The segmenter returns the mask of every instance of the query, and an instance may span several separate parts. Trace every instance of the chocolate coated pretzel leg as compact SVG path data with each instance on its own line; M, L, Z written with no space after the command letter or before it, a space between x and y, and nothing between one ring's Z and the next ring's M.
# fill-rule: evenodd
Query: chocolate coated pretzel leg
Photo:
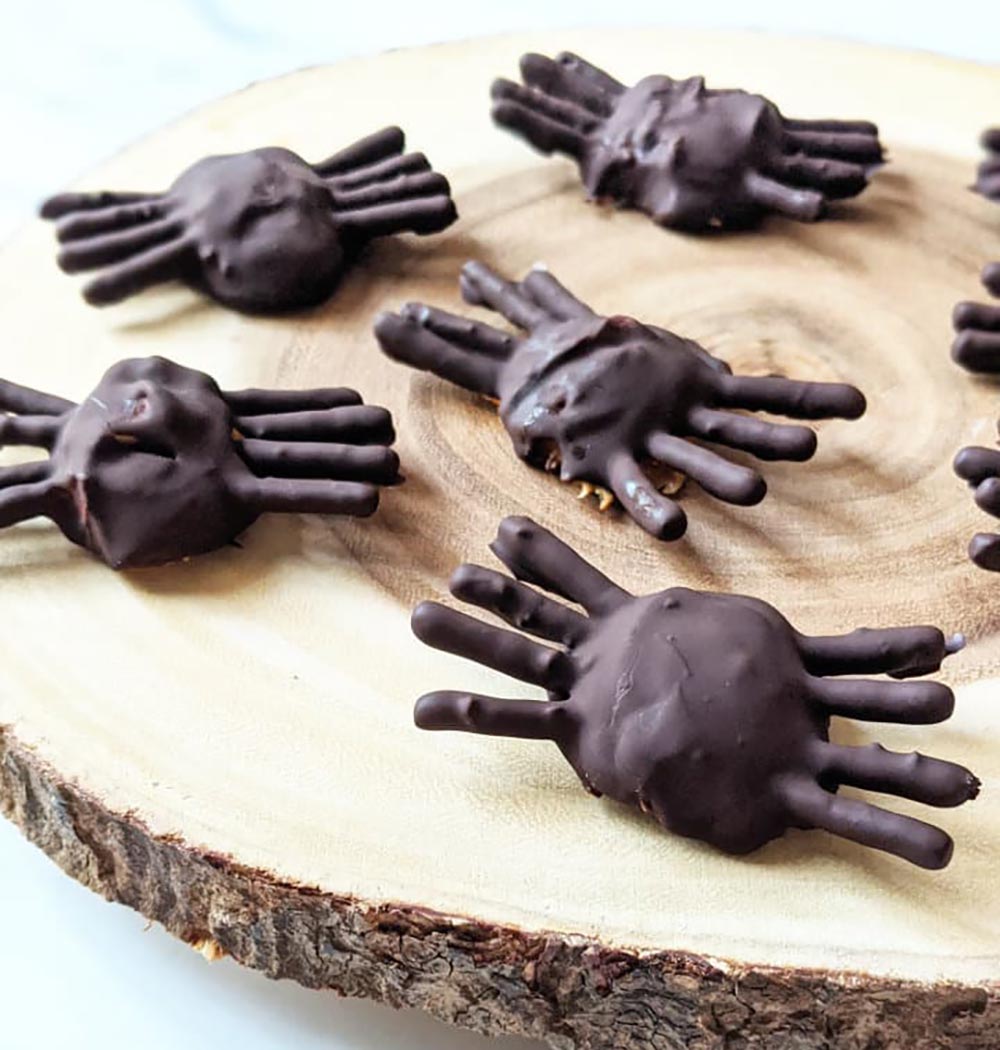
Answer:
M361 139L314 165L315 171L326 177L360 169L401 154L405 144L404 132L398 126L390 126L381 129Z

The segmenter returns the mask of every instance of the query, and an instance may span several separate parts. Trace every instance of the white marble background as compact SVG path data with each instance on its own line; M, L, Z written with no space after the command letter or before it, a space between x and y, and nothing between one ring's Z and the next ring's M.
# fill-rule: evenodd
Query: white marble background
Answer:
M1000 5L994 0L950 0L949 4L868 0L753 0L702 0L686 12L675 0L509 0L449 2L445 0L324 0L0 0L0 235L26 219L39 200L122 145L208 99L292 68L390 48L518 29L601 24L682 24L838 36L1000 63ZM9 825L0 821L0 1050L213 1050L238 1046L242 1050L443 1050L531 1050L539 1044L513 1039L491 1042L454 1030L423 1017L307 991L287 982L272 983L227 961L211 966L157 928L144 934L141 916L101 901L65 877Z

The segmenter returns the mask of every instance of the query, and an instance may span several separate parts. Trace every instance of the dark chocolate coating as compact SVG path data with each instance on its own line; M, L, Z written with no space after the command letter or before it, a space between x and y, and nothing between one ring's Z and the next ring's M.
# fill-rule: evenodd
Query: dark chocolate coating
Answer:
M987 155L978 168L974 189L981 194L991 200L1000 202L1000 127L984 130L981 139L981 143Z
M225 392L206 374L155 356L121 361L108 370L95 390L80 405L0 380L0 445L31 445L49 449L49 459L0 469L0 528L36 516L50 517L70 540L90 550L114 569L158 565L210 551L230 543L265 511L336 513L365 516L377 509L378 486L398 480L398 457L388 446L395 437L387 410L363 405L357 392L338 388L295 391L252 390Z
M973 491L976 504L983 510L994 517L1000 518L1000 450L982 447L972 446L961 449L955 458L953 466L956 474L967 482ZM1000 571L1000 535L988 533L976 533L971 540L968 549L971 560L981 568L991 571Z
M1000 375L1000 306L965 301L956 305L953 314L953 324L956 334L951 349L953 360L972 373ZM1000 128L991 128L983 133L981 142L988 155L979 166L974 189L986 197L1000 203ZM991 555L992 537L979 535L973 540L974 560L985 567L1000 568L1000 549ZM981 275L983 285L992 296L1000 299L1000 262L986 264Z
M83 288L86 300L97 307L120 301L152 285L169 280L182 280L232 309L255 313L271 313L312 306L326 299L363 246L374 238L404 231L426 234L442 230L457 218L446 178L432 170L423 154L403 154L404 132L391 126L312 166L290 150L271 147L240 154L207 157L185 170L165 193L68 193L51 198L42 205L41 217L58 220L56 231L62 246L58 262L67 273L102 269L103 273Z
M774 608L757 599L674 588L638 598L621 589L546 530L524 517L502 521L492 550L516 577L582 606L580 612L502 574L473 565L462 565L450 580L453 595L559 647L541 645L433 602L420 603L412 615L413 630L422 641L547 689L549 702L445 692L426 694L416 703L415 720L419 726L554 741L590 792L640 807L668 829L736 854L751 852L790 828L821 828L930 869L948 864L954 844L945 832L924 822L836 794L844 783L938 806L956 806L976 796L980 782L962 766L917 754L896 754L876 745L849 748L828 741L831 715L919 725L948 719L955 699L943 683L826 678L830 676L889 673L901 678L936 670L945 656L965 644L959 635L948 642L936 627L858 630L846 636L810 637L799 634Z
M678 539L686 529L686 515L676 503L659 492L640 466L650 458L690 476L712 495L735 504L750 505L762 500L767 488L761 475L685 439L695 437L751 452L763 459L807 460L816 449L816 435L810 428L762 421L738 414L731 409L767 410L803 419L858 418L865 410L864 396L846 384L802 382L778 377L733 376L729 367L693 342L626 317L600 317L572 295L548 272L535 269L520 283L507 282L483 264L470 262L462 269L461 290L467 302L490 307L527 332L522 338L419 304L409 304L398 314L381 314L374 329L387 355L499 400L501 417L519 457L541 468L558 456L561 478L597 484L610 490L638 524L660 539Z
M953 324L956 334L951 350L953 360L972 373L1000 375L1000 306L965 301L956 305L953 314ZM981 275L983 286L992 296L1000 298L1000 261L986 264Z
M494 82L492 115L496 123L517 133L542 153L562 152L576 161L588 196L639 209L664 226L695 230L713 226L744 227L757 223L767 212L776 212L804 222L821 218L830 200L856 196L866 187L870 171L884 159L876 125L866 121L788 120L768 99L739 90L709 90L700 76L677 81L667 76L646 76L630 89L578 56L563 52L554 59L527 53L519 63L524 84L501 79Z

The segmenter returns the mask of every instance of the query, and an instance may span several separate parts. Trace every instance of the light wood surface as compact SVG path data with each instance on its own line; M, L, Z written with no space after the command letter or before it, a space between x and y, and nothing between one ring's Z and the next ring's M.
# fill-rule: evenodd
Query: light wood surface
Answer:
M385 123L398 122L452 182L462 221L442 237L380 242L324 309L280 321L242 318L179 289L163 289L104 312L87 307L55 265L51 229L32 222L0 254L0 375L77 398L119 357L159 353L213 374L224 387L351 384L395 414L406 481L370 520L263 518L235 548L166 569L115 575L40 522L0 533L0 599L7 620L0 644L0 752L7 755L2 806L77 877L152 914L151 897L127 893L129 857L100 843L127 825L154 854L161 845L267 888L305 887L359 916L406 908L645 959L651 953L688 953L724 974L735 969L857 971L872 981L950 982L995 994L1000 973L1000 633L1000 581L965 560L967 538L989 524L949 468L959 446L995 440L996 386L964 376L948 359L951 305L978 292L977 269L1000 252L1000 212L967 191L977 135L1000 95L997 70L840 44L655 30L503 38L387 55L294 74L206 106L136 145L81 182L86 188L157 189L201 155L281 143L313 159ZM680 584L760 595L809 633L927 621L971 637L944 675L959 690L956 716L943 728L836 726L837 739L921 750L968 764L985 782L979 801L937 816L958 842L952 866L935 875L818 833L796 833L743 860L659 832L643 817L588 797L551 746L419 732L411 726L411 702L424 689L459 687L519 696L501 677L421 647L407 629L414 601L443 594L448 573L464 558L493 564L486 546L503 514L528 513L568 540L624 585L642 591ZM767 465L769 496L759 508L730 508L689 487L682 496L692 524L684 541L666 546L516 460L493 410L481 400L384 359L369 332L374 313L415 298L458 310L457 271L466 258L482 258L513 277L540 260L597 310L630 314L696 339L740 370L856 382L870 401L863 421L819 423L819 453L809 465ZM757 234L696 238L660 231L642 216L587 206L569 163L543 160L489 124L486 91L493 75L512 75L521 51L575 48L625 81L659 70L768 93L788 115L877 119L892 160L865 195L815 227L774 220ZM569 1047L569 1029L507 1007L485 1016L463 1006L458 982L439 972L440 992L419 1004L472 1028L530 1031ZM191 940L207 938L240 956L231 927L185 928L175 901L154 915ZM308 968L290 975L400 1002L414 1001L401 991L317 977ZM58 822L69 802L91 814L88 833Z

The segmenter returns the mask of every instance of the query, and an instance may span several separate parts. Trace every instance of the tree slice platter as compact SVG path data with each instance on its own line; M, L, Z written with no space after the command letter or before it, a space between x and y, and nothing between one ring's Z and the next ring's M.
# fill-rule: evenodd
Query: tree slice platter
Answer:
M1000 1044L1000 632L1000 581L966 561L967 538L988 525L949 466L960 445L995 440L996 386L964 376L948 359L952 304L977 295L980 264L1000 254L1000 212L969 192L977 132L997 115L997 70L838 43L647 30L501 38L391 54L292 74L206 106L116 157L81 186L158 189L200 155L281 143L313 158L392 121L452 179L462 221L443 237L380 242L324 309L276 321L239 317L178 288L161 289L104 312L87 307L55 265L52 230L32 222L0 254L0 375L77 398L119 357L160 353L213 374L224 387L350 384L396 415L407 484L387 494L375 519L262 518L234 548L159 570L115 574L39 522L0 533L0 596L9 623L0 641L0 802L5 813L74 877L205 950L314 987L414 1006L471 1029L538 1036L557 1048L928 1047L994 1048ZM622 584L640 591L678 584L752 593L772 602L809 633L926 621L969 634L970 644L944 671L958 693L957 715L942 728L837 726L838 739L920 749L968 764L985 782L978 802L935 815L958 842L952 866L933 874L820 833L792 833L749 858L735 859L658 831L642 816L587 796L551 745L419 732L410 723L413 698L429 688L467 688L512 695L509 681L418 645L407 626L414 601L445 594L447 574L463 559L483 560L499 518L526 512L570 541ZM516 276L540 260L599 311L632 314L697 339L741 370L857 382L871 404L863 421L820 423L820 452L809 465L767 465L770 494L759 508L729 508L687 487L688 537L668 546L517 461L489 404L383 358L369 332L374 313L415 298L456 309L458 267L473 256ZM765 92L792 116L868 117L879 121L893 161L864 196L815 227L774 220L757 234L692 237L660 231L642 216L587 205L569 163L543 160L488 122L487 86L525 50L576 49L627 81L658 69Z

